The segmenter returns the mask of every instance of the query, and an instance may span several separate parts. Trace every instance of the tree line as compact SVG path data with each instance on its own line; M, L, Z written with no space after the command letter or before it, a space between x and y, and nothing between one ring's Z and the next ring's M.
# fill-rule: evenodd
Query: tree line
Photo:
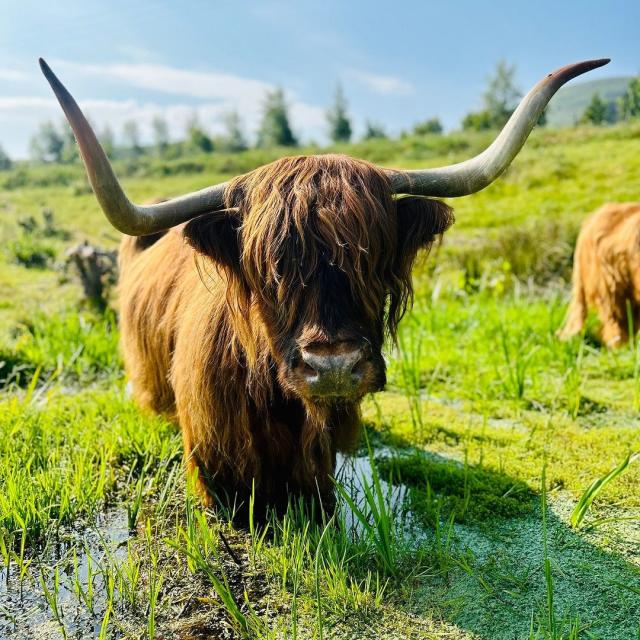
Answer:
M462 125L463 130L480 130L499 129L505 124L517 106L522 95L515 81L515 67L501 60L488 80L487 88L483 94L483 108L476 112L470 112L463 118ZM580 116L576 124L586 124L603 125L640 118L640 77L631 78L624 94L616 100L604 100L598 92L594 94L590 102ZM543 112L537 125L546 125L546 113Z
M222 117L223 134L211 136L195 114L187 122L184 139L178 142L170 140L168 122L159 115L152 120L152 145L142 145L138 124L133 119L124 123L121 134L121 143L117 145L113 130L107 125L99 135L103 147L110 158L135 158L147 153L169 159L195 152L208 153L215 151L238 152L250 148L239 113L231 110ZM501 60L487 81L487 86L482 95L482 109L465 114L461 124L463 130L488 130L501 128L510 117L522 96L515 79L515 67ZM298 146L299 141L290 124L289 109L283 89L277 88L266 95L260 126L257 133L255 146L261 148ZM30 156L36 162L72 163L78 159L73 133L65 120L58 127L51 121L42 123L30 142ZM640 117L640 76L631 80L624 95L616 101L606 101L599 94L595 94L579 121L599 125ZM349 143L354 135L346 98L342 86L338 84L332 103L325 113L329 137L333 143ZM439 134L444 130L438 117L430 117L414 125L410 131L402 131L400 136ZM363 139L387 138L386 130L378 123L366 120ZM11 169L12 161L0 145L0 170ZM546 116L543 112L538 124L546 125Z
M624 121L640 117L640 77L636 77L629 82L626 92L616 100L606 100L598 93L594 94L589 104L582 115L581 122L591 123L597 125L610 124L621 121Z

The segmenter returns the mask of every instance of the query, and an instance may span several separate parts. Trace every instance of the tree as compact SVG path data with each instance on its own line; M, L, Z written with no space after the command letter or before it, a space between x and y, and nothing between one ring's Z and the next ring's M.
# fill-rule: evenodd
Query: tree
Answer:
M72 163L78 161L78 151L75 136L71 127L67 121L63 119L60 124L60 135L63 142L63 146L60 155L60 161L64 163Z
M142 148L140 144L139 131L137 123L132 120L124 122L123 129L123 134L124 144L132 155L137 156L142 153Z
M223 114L223 123L225 128L225 132L220 138L220 145L222 149L232 152L239 152L247 149L248 145L243 130L242 121L237 111L233 110Z
M631 80L624 95L619 99L619 110L621 119L627 120L628 119L640 117L640 76Z
M488 110L483 110L476 112L471 112L464 116L462 123L463 130L481 131L491 129L493 128L493 118Z
M41 124L37 134L32 137L30 143L30 152L33 159L39 162L60 162L65 143L63 136L57 130L52 122L48 121Z
M581 122L589 123L597 125L602 125L607 121L608 111L608 106L606 102L602 100L602 99L598 93L593 95L593 96L591 101L583 113L581 118Z
M5 171L11 169L13 163L11 159L4 149L0 145L0 171Z
M537 126L543 127L547 125L548 121L547 112L547 108L545 108L540 115L537 122Z
M367 140L374 139L383 139L387 138L387 136L383 126L377 123L367 120L365 124L365 131L363 139Z
M351 139L352 131L351 124L347 114L347 103L341 85L337 84L333 105L327 111L326 115L329 126L329 133L330 137L333 142L347 142Z
M442 125L440 121L437 117L433 117L418 123L413 127L413 133L416 135L441 134L443 130Z
M214 147L211 139L204 130L200 124L197 115L194 113L187 123L187 136L186 143L187 147L194 151L208 153L212 152Z
M99 137L102 146L105 152L110 158L114 157L116 149L114 135L112 130L109 125L106 125L103 130Z
M285 146L297 146L298 142L291 129L288 116L288 110L283 91L280 87L268 93L265 100L262 121L258 133L257 146L262 147Z
M506 61L502 60L497 63L494 73L488 79L488 83L483 95L483 109L477 112L472 112L466 115L462 123L463 129L471 129L480 130L500 128L506 123L517 106L521 93L515 82L515 66L509 65Z
M169 130L167 121L157 114L153 119L151 124L153 132L154 145L156 153L160 156L165 155L169 142Z
M507 121L515 109L522 94L515 84L515 66L511 66L504 60L500 60L497 65L494 74L489 77L487 88L483 95L484 108L491 114L495 127L502 127Z

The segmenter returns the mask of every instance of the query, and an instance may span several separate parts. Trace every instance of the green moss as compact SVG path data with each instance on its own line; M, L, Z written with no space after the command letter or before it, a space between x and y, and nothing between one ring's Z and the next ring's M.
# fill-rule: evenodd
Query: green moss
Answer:
M527 485L504 474L473 466L462 465L454 461L437 461L421 454L375 459L381 475L388 481L408 485L411 510L425 522L433 526L435 516L451 517L460 522L493 518L511 518L530 511L533 504L533 493Z

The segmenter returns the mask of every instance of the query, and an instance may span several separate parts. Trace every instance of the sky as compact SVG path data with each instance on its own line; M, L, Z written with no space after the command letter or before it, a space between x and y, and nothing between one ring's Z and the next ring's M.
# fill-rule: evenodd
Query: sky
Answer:
M167 119L173 139L182 138L186 122L195 114L210 133L221 132L224 114L237 109L249 134L257 129L265 93L277 86L284 88L294 129L302 141L326 142L326 106L331 103L338 81L344 88L356 134L362 133L366 119L381 123L392 135L428 117L439 117L447 129L457 127L464 113L480 107L483 87L500 58L515 65L518 85L524 91L549 72L568 63L590 58L611 57L612 63L587 75L588 79L640 74L640 2L636 0L493 1L465 0L396 0L392 2L369 0L262 1L168 0L59 0L47 2L0 0L0 145L14 158L26 157L30 138L44 120L60 121L62 114L37 66L37 57L44 56L99 130L108 123L118 135L125 120L135 119L145 141L150 140L152 119L158 114Z

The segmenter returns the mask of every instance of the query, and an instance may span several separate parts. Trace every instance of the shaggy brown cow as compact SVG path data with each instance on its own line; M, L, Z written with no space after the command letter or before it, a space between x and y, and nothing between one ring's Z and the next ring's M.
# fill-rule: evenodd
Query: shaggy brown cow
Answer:
M604 343L612 347L619 346L628 340L629 319L637 330L640 317L640 203L627 203L619 204L609 203L600 208L584 221L576 244L572 278L572 297L565 325L557 334L565 340L583 331L588 309L595 308L602 323L601 336Z
M144 406L176 417L182 430L186 460L190 469L196 469L205 499L225 491L230 501L245 502L255 482L258 503L284 507L291 495L317 496L330 503L336 450L351 446L359 435L359 402L366 393L381 389L386 381L382 348L385 332L392 337L412 295L411 268L419 248L428 248L454 221L449 206L420 196L461 196L488 186L515 157L551 96L565 81L607 61L594 61L568 66L546 77L528 94L494 143L482 154L464 163L437 169L400 172L339 155L284 158L224 184L150 206L135 206L126 198L97 139L72 97L43 62L42 67L74 130L95 193L110 222L127 235L121 245L121 323L124 358L137 400Z

